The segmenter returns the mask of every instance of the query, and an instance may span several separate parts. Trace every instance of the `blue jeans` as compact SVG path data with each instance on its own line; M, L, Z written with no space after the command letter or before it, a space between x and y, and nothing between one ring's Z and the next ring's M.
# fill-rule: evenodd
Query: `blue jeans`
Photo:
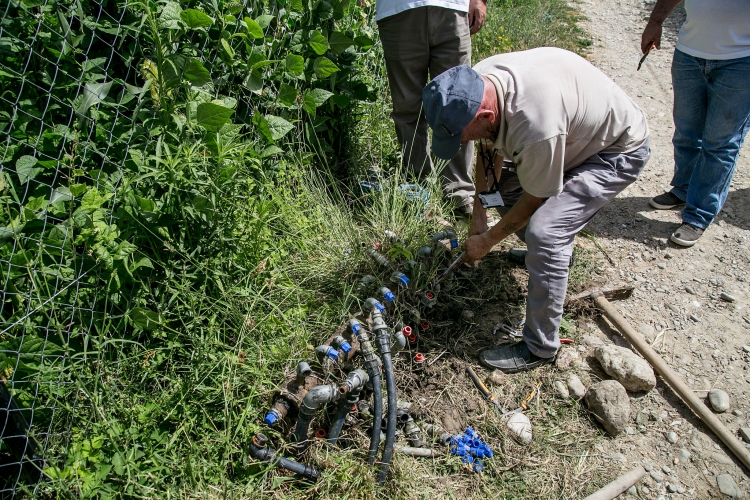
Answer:
M675 167L671 193L687 203L682 212L682 221L704 229L711 224L725 202L735 167L737 155L750 126L750 57L726 60L709 60L693 57L675 49L671 70L674 93L674 105L673 114L675 129L673 140Z

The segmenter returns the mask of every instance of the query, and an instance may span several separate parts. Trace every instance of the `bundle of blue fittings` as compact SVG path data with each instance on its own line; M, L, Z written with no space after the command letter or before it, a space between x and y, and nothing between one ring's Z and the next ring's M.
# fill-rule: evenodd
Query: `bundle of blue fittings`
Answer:
M452 455L461 457L462 462L470 464L474 464L472 469L476 472L482 472L484 465L483 458L491 458L494 454L489 445L481 441L477 432L468 426L464 433L451 437L450 442Z

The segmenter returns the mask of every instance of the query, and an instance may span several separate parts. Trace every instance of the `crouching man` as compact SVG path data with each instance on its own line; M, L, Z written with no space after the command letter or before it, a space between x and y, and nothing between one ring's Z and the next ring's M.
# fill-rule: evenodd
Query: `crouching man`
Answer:
M471 263L483 257L497 244L514 232L527 244L525 262L529 275L526 321L521 342L482 351L479 359L484 365L510 373L524 371L554 360L560 345L558 331L562 315L574 238L606 203L637 179L649 158L649 131L644 113L621 88L586 60L571 52L555 48L540 48L526 51L497 55L481 61L472 68L466 65L454 67L435 78L422 90L426 119L433 131L432 150L437 157L447 160L456 155L463 143L480 140L475 171L476 195L468 239L464 242L465 261ZM501 221L488 230L486 208L496 208L502 216Z

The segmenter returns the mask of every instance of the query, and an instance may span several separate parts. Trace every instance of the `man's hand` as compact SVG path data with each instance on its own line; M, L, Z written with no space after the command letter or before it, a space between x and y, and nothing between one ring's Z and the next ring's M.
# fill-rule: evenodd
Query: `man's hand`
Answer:
M660 49L660 44L662 33L662 24L650 20L647 24L642 34L641 45L642 53L646 53L651 43L653 43L655 49Z
M489 253L493 246L493 244L488 231L481 234L471 236L463 243L462 247L464 251L463 261L468 264L472 264L476 261L482 258Z
M488 230L486 209L482 208L480 200L476 200L474 204L469 231L469 236L477 235L485 232Z
M486 19L486 3L482 0L470 0L468 13L468 17L470 28L470 35L473 35L480 31Z

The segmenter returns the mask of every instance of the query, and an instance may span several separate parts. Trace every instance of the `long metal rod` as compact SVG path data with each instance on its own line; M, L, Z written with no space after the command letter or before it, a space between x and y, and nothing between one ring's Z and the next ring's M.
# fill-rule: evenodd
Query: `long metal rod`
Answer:
M603 313L650 364L678 395L693 411L724 443L745 466L750 470L750 453L738 439L724 425L716 416L694 393L682 380L646 342L643 338L612 305L601 293L596 293L591 296Z

